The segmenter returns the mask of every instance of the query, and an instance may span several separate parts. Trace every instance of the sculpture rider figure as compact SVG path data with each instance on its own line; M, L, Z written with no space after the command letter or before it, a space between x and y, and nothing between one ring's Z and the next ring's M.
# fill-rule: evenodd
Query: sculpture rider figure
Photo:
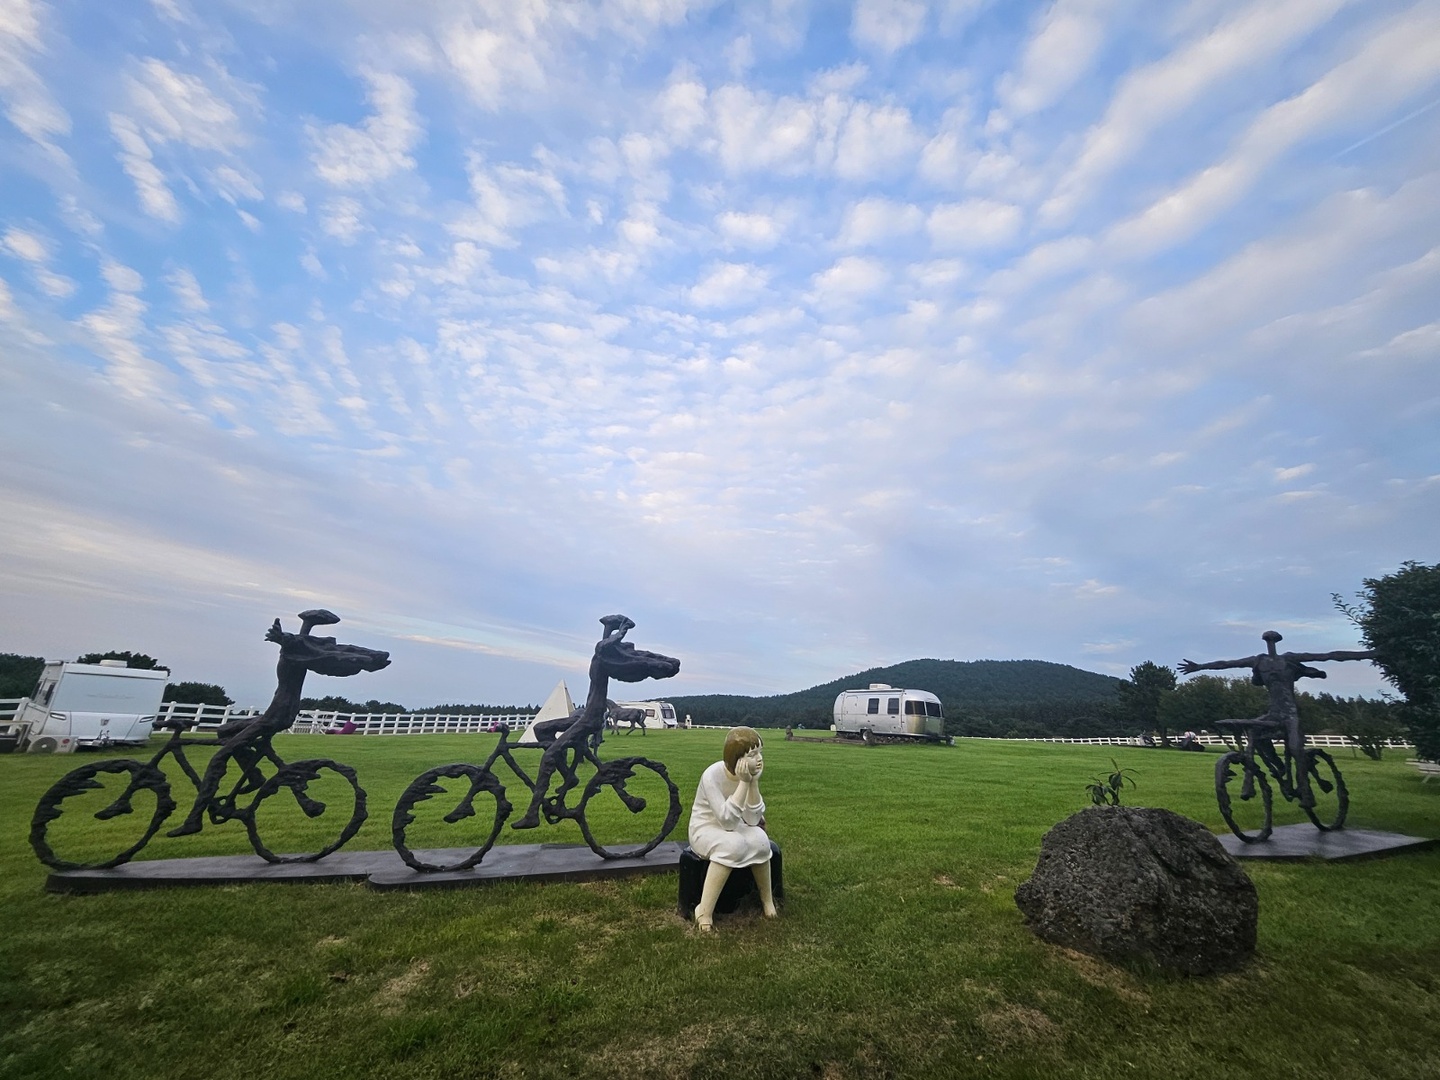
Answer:
M589 669L589 689L584 707L566 717L536 725L535 737L547 746L541 759L530 804L524 816L512 824L513 829L538 828L550 781L558 768L564 777L556 798L560 798L577 783L573 767L565 761L572 749L578 758L586 753L591 740L599 738L604 728L609 702L607 698L609 679L613 677L630 683L647 678L668 678L679 672L680 662L672 658L638 650L624 641L626 633L637 625L625 615L611 615L599 619L606 633L595 647Z

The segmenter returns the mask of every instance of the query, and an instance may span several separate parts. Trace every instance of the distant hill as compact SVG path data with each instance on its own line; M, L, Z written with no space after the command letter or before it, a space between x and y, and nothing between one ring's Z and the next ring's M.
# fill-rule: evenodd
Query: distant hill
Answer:
M690 714L696 723L732 724L773 727L791 724L815 727L830 725L834 700L841 690L866 688L872 683L927 690L941 698L947 716L947 731L953 734L1063 734L1081 737L1117 732L1125 726L1115 710L1120 680L1067 665L1035 660L971 661L920 659L868 670L801 691L777 696L703 695L670 698L680 715Z

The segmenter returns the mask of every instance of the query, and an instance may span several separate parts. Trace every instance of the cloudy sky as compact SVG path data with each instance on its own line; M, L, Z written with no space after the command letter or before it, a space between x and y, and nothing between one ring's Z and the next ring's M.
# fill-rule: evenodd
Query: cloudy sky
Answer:
M1329 600L1408 560L1440 561L1440 4L1432 0L776 0L426 0L156 0L109 4L0 0L0 650L67 658L92 649L137 649L259 704L274 684L268 622L318 604L341 613L340 639L393 650L389 670L310 689L399 700L539 702L561 676L580 694L598 616L620 610L639 623L630 640L683 659L669 692L780 693L904 658L1041 658L1123 675L1133 663L1244 656L1272 626L1297 650L1355 648L1357 637ZM1331 690L1378 690L1369 665L1332 665Z

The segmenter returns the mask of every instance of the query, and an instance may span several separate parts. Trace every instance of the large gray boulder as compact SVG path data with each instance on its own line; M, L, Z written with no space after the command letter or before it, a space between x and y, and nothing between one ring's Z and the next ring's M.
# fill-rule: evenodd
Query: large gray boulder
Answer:
M1236 970L1248 961L1255 949L1258 903L1255 887L1238 863L1201 824L1162 808L1090 807L1056 825L1044 837L1034 875L1017 889L1016 901L1032 930L1045 940L1112 960L1151 962L1189 975Z

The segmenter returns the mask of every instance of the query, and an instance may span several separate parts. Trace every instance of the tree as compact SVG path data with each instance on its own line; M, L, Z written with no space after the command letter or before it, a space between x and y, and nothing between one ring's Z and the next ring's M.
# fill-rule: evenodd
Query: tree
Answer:
M0 653L0 698L18 698L28 696L35 690L45 663L44 658L24 656L18 654Z
M111 659L124 661L128 668L152 670L160 669L168 672L169 668L162 665L154 658L147 655L128 651L113 651L89 653L80 656L76 662L88 664L96 664L103 660Z
M1169 747L1168 728L1165 705L1167 698L1176 691L1176 674L1173 669L1147 661L1132 668L1129 680L1120 683L1119 694L1122 708L1130 721L1142 731L1158 730L1163 745Z
M1386 741L1403 737L1405 729L1399 717L1399 703L1357 697L1348 699L1321 693L1308 701L1310 712L1318 717L1319 725L1323 730L1343 735L1367 756L1375 760L1381 759Z
M223 686L193 681L183 681L166 684L162 700L168 702L173 701L179 703L227 706L235 703L227 694Z
M1421 760L1440 761L1440 565L1431 566L1407 560L1396 572L1377 579L1365 579L1355 604L1346 603L1337 593L1332 597L1337 607L1356 624L1367 647L1376 651L1376 664L1405 699L1399 711Z

